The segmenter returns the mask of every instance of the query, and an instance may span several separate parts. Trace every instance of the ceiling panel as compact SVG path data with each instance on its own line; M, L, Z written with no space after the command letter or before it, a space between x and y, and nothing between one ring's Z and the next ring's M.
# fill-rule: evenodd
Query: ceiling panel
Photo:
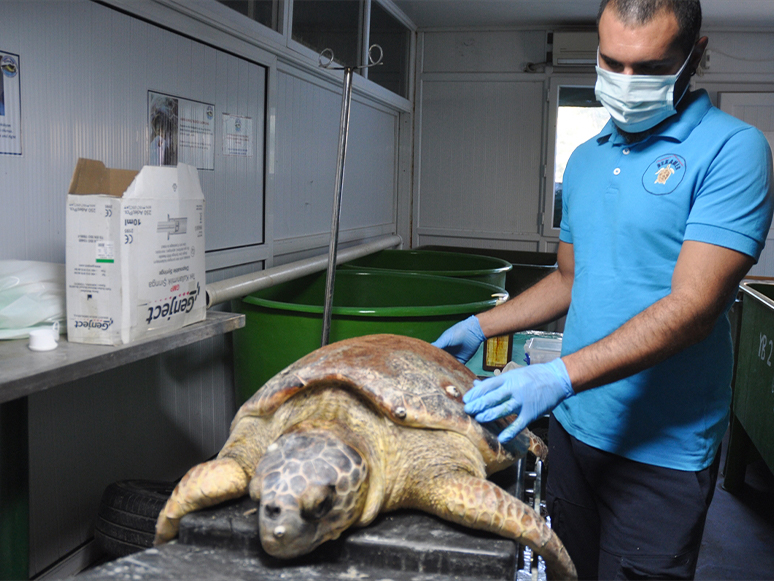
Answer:
M395 4L420 28L497 27L507 27L543 24L572 26L593 25L599 5L599 0L394 0ZM757 29L774 28L774 0L702 0L704 26L715 28L753 27Z

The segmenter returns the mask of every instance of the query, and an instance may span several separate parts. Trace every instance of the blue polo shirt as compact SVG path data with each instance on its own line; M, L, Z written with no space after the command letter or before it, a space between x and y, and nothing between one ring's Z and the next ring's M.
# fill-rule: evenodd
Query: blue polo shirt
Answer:
M563 211L560 240L573 244L575 267L571 301L563 338L563 356L608 336L634 316L670 293L672 275L683 241L692 240L723 246L759 258L771 221L773 204L771 151L763 133L712 106L705 90L687 94L687 108L665 122L662 130L638 143L626 144L611 120L597 136L575 149L567 165L563 183ZM623 380L578 394L556 407L555 416L569 433L587 444L640 462L682 470L701 470L711 463L727 425L731 397L732 347L727 314L718 319L709 337L650 369Z

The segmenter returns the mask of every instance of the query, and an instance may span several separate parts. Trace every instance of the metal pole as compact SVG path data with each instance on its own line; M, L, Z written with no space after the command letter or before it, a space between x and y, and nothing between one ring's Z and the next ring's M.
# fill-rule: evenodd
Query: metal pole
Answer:
M336 178L335 185L334 200L326 282L321 346L325 346L329 343L335 275L342 193L350 112L353 68L344 68L344 86L341 115Z
M243 297L257 291L285 282L297 279L310 274L324 271L327 266L327 256L322 254L317 256L216 282L208 284L206 288L207 309L224 302ZM397 235L386 235L363 244L348 247L338 252L336 260L338 264L347 262L389 248L402 245L402 238Z

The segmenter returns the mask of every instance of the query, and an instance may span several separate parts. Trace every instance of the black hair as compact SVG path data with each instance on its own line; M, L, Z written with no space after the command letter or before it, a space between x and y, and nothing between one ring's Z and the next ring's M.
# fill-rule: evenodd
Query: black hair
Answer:
M610 5L623 22L633 24L644 24L649 22L660 12L666 9L675 14L679 29L678 35L675 41L683 52L686 58L699 38L702 19L700 0L602 0L600 6L597 18L597 26L606 7Z

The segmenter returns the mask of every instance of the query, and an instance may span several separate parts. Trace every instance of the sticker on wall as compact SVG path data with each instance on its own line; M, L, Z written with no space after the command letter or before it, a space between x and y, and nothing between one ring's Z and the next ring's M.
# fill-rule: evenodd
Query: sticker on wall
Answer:
M223 121L223 155L249 157L253 157L253 141L252 118L223 113L222 117Z
M185 163L203 170L214 170L215 128L214 105L180 98L160 93L148 91L149 150L149 165L175 165Z
M18 55L0 51L0 154L21 155L22 151L21 137L20 60Z

